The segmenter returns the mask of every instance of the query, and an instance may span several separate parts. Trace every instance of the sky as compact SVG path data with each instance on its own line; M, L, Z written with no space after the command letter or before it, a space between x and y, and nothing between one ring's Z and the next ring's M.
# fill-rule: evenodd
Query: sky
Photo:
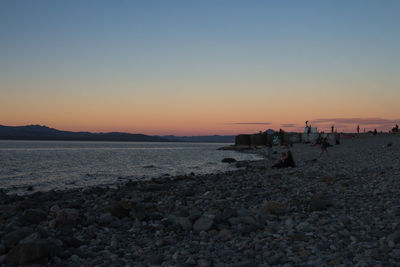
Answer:
M62 130L104 132L118 131L156 135L198 135L250 133L281 128L287 131L303 131L305 120L327 132L332 124L340 131L354 131L358 123L361 129L389 130L400 121L400 1L394 0L277 1L194 0L170 1L104 1L100 0L74 1L33 1L3 0L0 4L0 124L12 126L34 124L45 125Z

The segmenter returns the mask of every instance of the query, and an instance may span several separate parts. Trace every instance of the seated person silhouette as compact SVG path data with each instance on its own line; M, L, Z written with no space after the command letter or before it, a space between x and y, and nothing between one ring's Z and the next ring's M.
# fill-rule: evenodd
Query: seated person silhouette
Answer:
M287 152L282 152L281 155L281 160L272 166L272 168L280 168L295 167L295 165L291 151L290 150Z

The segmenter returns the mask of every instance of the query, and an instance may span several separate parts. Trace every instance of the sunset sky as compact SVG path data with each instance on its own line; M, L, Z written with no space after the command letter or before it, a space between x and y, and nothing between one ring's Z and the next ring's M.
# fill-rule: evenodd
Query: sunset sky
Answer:
M183 0L179 1L28 1L0 0L0 124L12 126L32 124L40 124L63 130L105 132L112 131L164 135L196 135L248 133L281 128L288 131L300 131L306 120L326 132L333 123L340 131L354 131L358 123L361 128L387 130L400 121L400 0L309 1L230 1L226 0L202 1Z

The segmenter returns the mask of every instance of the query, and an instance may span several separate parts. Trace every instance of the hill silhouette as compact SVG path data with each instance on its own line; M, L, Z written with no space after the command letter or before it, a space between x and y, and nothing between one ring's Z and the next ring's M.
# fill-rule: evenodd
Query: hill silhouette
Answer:
M52 128L45 126L38 125L18 126L6 126L0 125L0 139L19 140L63 140L86 141L136 141L159 142L169 142L165 138L140 134L134 134L118 132L101 133L81 132L63 131Z
M218 135L202 136L176 136L172 135L164 136L152 136L141 134L135 134L119 132L99 133L65 131L59 130L45 126L38 125L16 126L8 126L0 125L0 139L15 140L53 140L76 141L131 141L154 142L207 142L230 143L234 143L235 136L222 136Z

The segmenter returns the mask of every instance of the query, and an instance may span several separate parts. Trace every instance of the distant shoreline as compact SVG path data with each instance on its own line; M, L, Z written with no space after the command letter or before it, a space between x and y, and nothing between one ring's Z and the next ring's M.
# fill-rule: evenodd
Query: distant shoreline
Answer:
M224 141L202 141L170 140L161 141L153 140L155 141L149 140L111 140L101 139L97 140L93 139L59 139L43 138L39 139L29 138L12 138L0 137L0 141L66 141L66 142L70 141L72 142L76 141L81 142L141 142L146 143L144 142L157 143L219 143L230 144L234 144L234 142Z
M0 140L34 140L69 141L103 141L136 142L198 142L202 143L206 142L217 143L233 143L236 136L228 135L188 136L178 136L170 135L164 136L119 132L96 133L88 132L76 132L59 130L42 125L10 126L0 125Z
M179 142L181 141L160 140L119 140L103 139L99 138L99 139L90 138L84 139L86 138L55 138L51 137L47 138L37 137L39 138L31 137L0 137L0 140L19 141L80 141L91 142L91 141L95 142L99 141L104 142L160 142L164 143L173 142Z

